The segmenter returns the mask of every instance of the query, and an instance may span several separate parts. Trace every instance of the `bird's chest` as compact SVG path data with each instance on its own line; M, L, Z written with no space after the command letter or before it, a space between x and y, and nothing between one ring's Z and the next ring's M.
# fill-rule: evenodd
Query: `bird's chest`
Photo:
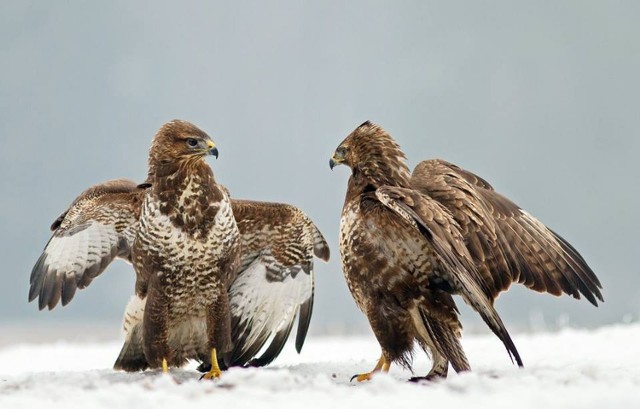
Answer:
M162 214L167 215L174 226L189 232L192 236L203 238L209 235L209 229L215 227L217 214L221 209L223 200L228 199L212 181L207 174L202 175L195 173L184 178L167 181L167 188L159 192L155 196L158 200L158 208Z
M398 219L390 212L368 213L355 204L344 208L340 225L340 251L344 274L350 290L358 305L362 310L366 297L374 297L378 294L399 293L411 293L414 286L416 291L423 276L422 272L431 269L431 253L425 241L419 234L414 234L410 229L397 227Z
M209 220L203 220L208 224L203 228L190 229L188 223L176 225L176 214L166 214L166 204L149 196L144 202L140 219L140 226L136 240L136 261L142 264L139 268L150 269L149 274L157 274L157 280L163 293L172 300L172 308L178 310L211 303L220 288L226 288L227 281L231 279L229 271L222 271L221 266L239 244L239 234L228 198L217 202L205 203L209 207L216 207L215 216ZM180 196L172 206L179 206ZM183 215L184 220L188 220L189 215Z
M344 209L341 218L339 236L340 253L345 279L352 295L359 308L364 311L365 294L374 287L380 286L381 270L389 267L387 258L384 254L387 248L378 247L375 242L376 236L376 226L364 218L362 213L357 205L351 205Z

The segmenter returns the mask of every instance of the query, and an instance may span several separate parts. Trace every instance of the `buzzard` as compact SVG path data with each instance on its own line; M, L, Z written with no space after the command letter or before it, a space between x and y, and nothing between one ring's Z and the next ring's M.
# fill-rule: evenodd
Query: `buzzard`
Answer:
M233 349L217 358L221 365L267 365L278 355L288 337L297 315L299 319L295 346L300 351L305 338L312 312L314 284L313 255L327 261L329 257L329 247L318 229L302 211L291 205L240 200L231 200L231 209L239 234L238 239L242 248L236 278L227 282L225 289L231 313L231 334ZM138 245L137 236L148 235L147 241L157 248L165 240L176 243L185 243L185 235L176 233L155 235L143 232L142 224L150 222L141 218L144 203L149 200L155 184L163 182L151 176L156 173L162 174L168 163L150 163L150 179L140 185L128 180L118 180L99 184L83 192L51 226L54 233L32 270L29 301L39 298L39 307L53 309L60 300L64 306L72 299L77 288L84 288L117 257L133 262L132 249ZM210 370L212 361L208 348L207 318L193 302L185 308L183 319L169 322L167 326L167 340L172 359L168 363L177 367L190 358L203 361L202 369ZM145 338L145 314L149 309L149 278L146 291L138 291L138 285L145 283L138 272L136 294L127 307L124 320L125 343L115 365L117 369L135 371L158 366L157 362L150 361L145 353L145 343L157 338ZM225 239L191 246L205 253L213 253ZM190 250L174 249L172 266L179 266ZM204 200L198 195L189 201L183 190L183 207ZM184 268L184 272L196 266L204 272L208 268L199 261ZM182 277L184 282L200 286L194 277ZM196 288L195 293L206 294L206 286ZM222 185L217 185L226 198L229 194ZM256 354L271 340L261 356ZM173 287L180 288L182 283L171 283ZM184 217L185 225L194 221ZM177 210L186 215L184 207Z
M534 290L558 295L565 293L577 298L583 296L597 307L597 300L603 301L600 282L581 256L571 245L528 213L497 192L484 179L441 160L422 161L411 174L399 146L384 129L367 121L354 130L337 148L330 162L330 168L343 163L352 169L340 223L340 252L346 281L358 307L367 317L382 350L381 357L373 371L355 376L358 381L368 380L376 371L387 371L393 362L410 367L414 341L433 358L432 368L424 379L447 376L449 362L457 372L471 369L459 340L462 328L452 294L460 295L482 318L503 343L513 360L522 367L522 360L493 303L499 293L509 288L511 282L518 282Z
M232 206L239 230L242 249L240 265L237 276L227 291L230 302L233 350L218 362L222 368L233 366L263 366L272 362L280 353L290 334L297 315L298 322L295 346L298 353L302 349L311 318L314 295L313 255L325 261L329 260L329 249L325 240L315 225L299 208L286 204L232 199ZM134 296L126 308L123 326L126 340L114 367L130 371L142 370L149 367L142 349L144 337L142 325L146 301L142 298ZM206 335L203 329L203 319L179 324L174 330L181 335L181 339L172 346L187 358L197 359L203 363L198 369L203 372L209 370L211 362L207 357L189 352L192 344ZM267 348L258 356L269 340Z
M176 120L163 125L154 138L149 154L148 188L142 202L136 236L131 249L131 256L136 274L136 295L147 300L142 324L144 356L151 368L162 367L165 372L168 365L180 366L185 358L172 347L175 342L169 329L194 319L204 321L207 336L193 349L202 356L211 353L212 362L217 363L217 351L225 353L232 349L229 302L227 288L235 277L240 258L240 246L239 233L227 193L215 180L212 170L203 159L208 155L218 156L218 151L208 135L188 122ZM215 364L205 377L218 377L221 371Z

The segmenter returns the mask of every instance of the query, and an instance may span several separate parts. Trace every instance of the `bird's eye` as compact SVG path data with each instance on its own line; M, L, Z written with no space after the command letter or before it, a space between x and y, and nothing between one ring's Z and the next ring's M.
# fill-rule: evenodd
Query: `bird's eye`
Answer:
M336 154L341 157L342 157L346 156L347 152L346 148L342 147L340 147L336 150Z
M196 147L198 145L198 141L196 139L192 138L188 138L186 141L187 145L191 147Z

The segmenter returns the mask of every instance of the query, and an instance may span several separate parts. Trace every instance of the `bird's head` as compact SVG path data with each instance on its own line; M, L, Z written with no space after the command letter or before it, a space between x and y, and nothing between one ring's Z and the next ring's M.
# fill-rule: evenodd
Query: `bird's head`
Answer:
M194 125L189 122L181 120L174 120L164 124L158 131L153 140L149 155L149 173L163 165L178 165L181 163L193 163L199 161L209 154L218 157L218 151L214 143L206 133Z
M339 165L345 165L352 169L352 175L359 175L376 180L380 184L395 185L408 183L409 177L409 170L406 163L406 157L394 139L382 127L367 121L358 127L345 138L336 149L329 163L331 169Z

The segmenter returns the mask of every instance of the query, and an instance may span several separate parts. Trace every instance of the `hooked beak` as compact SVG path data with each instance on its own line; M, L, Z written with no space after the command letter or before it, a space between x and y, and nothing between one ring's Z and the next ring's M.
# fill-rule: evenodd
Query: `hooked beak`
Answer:
M330 160L329 163L330 168L332 171L334 167L343 163L344 161L344 157L335 153L334 154Z
M215 145L211 140L209 140L207 141L208 153L210 155L212 155L216 157L216 159L218 158L218 154L219 154L218 150Z

